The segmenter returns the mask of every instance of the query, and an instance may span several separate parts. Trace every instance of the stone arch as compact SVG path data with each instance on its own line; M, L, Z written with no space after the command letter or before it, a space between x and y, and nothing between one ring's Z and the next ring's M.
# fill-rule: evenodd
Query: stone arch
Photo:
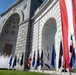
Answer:
M16 10L14 13L11 9L11 11L6 18L7 19L4 19L2 26L1 24L0 33L1 33L4 26L9 17L13 15L14 14L18 14L20 18L20 24L24 19L24 15L22 10Z
M18 24L20 23L20 15L17 13L13 13L7 20L4 25L2 29L2 30L1 34L0 39L1 37L0 44L1 42L0 47L2 51L2 54L8 54L6 55L14 54L15 50L16 43L17 39L18 30L19 28ZM2 44L2 45L1 46L1 44Z
M56 40L55 39L56 35L57 27L55 18L51 17L53 18L49 18L45 23L42 30L42 48L44 51L43 50L44 54L44 58L46 55L47 45L49 48L50 61L51 61L52 47L54 43L55 46L55 42ZM45 66L45 62L44 65L44 69L49 69ZM51 70L53 68L51 65ZM45 58L42 59L45 61Z
M14 13L12 10L12 13L8 15L5 21L6 22L10 16L16 13L19 15L20 19L20 24L24 19L24 15L22 10L16 10Z
M20 24L24 19L24 15L22 10L16 10L13 14L15 13L19 14L20 18Z

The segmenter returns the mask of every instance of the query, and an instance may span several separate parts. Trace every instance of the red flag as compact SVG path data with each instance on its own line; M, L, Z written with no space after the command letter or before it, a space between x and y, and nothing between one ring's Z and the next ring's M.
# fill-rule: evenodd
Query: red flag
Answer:
M61 17L62 27L62 32L63 46L63 67L68 68L69 68L69 57L68 44L68 22L67 11L66 7L65 2L64 0L59 0L60 8Z
M31 62L32 58L30 57L28 60L28 66L30 67L31 66Z

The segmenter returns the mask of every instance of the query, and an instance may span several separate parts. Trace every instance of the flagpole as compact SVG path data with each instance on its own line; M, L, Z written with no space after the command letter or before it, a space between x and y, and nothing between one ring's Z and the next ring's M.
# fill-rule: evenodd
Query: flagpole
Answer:
M61 44L62 51L61 55L62 57L63 56L62 58L61 56L61 64L62 66L63 60L66 60L64 59L64 53L63 44L62 40L60 41L62 45ZM65 75L65 71L64 73L62 71L63 70L65 69L62 67L61 72L61 75L62 75L62 72L63 74ZM64 61L64 63L65 63L65 62Z
M41 68L42 72L44 72L43 63L43 49L41 47L42 52L41 50Z
M56 61L55 63L56 59L56 57L54 61L55 65L54 64L55 68L55 72L53 72L53 75L55 73L55 75L56 75ZM54 51L56 55L55 47L55 43L54 45Z
M68 74L71 75L70 70L68 70Z
M40 56L40 64L42 62L42 60ZM43 73L43 69L41 64L39 65L41 65L41 69ZM41 49L41 54L42 56L42 47Z
M41 22L38 22L38 36L37 47L37 53L38 55L39 45L39 23ZM37 70L39 73L39 69L37 65ZM37 58L36 61L37 63ZM40 61L40 58L39 59Z
M56 74L56 58L55 58L55 74ZM55 54L56 54L56 51L55 51ZM56 50L56 49L55 49Z

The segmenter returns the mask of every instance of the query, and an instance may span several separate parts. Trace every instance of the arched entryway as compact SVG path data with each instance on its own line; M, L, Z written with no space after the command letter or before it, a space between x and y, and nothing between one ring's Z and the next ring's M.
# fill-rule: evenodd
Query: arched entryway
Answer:
M49 18L51 19L47 20L43 28L42 33L42 47L44 54L43 60L44 62L44 67L42 68L47 69L48 69L45 65L45 60L47 48L48 45L49 51L48 49L49 52L50 57L49 55L50 58L50 66L52 70L53 68L51 65L51 59L52 49L53 43L55 46L55 41L57 40L55 40L57 28L56 25L56 20L53 18Z
M1 33L0 41L1 39L0 46L1 51L2 49L2 54L11 55L9 54L14 54L15 50L16 43L18 31L18 23L20 22L20 18L19 14L15 13L13 14L9 17L5 23Z

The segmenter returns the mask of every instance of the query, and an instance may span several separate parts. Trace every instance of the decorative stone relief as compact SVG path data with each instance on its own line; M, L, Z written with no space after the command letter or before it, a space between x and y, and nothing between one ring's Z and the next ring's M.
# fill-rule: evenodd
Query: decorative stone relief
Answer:
M16 9L15 7L13 8L12 9L12 13L14 13Z
M27 6L27 5L26 3L23 7L23 10L25 10Z

